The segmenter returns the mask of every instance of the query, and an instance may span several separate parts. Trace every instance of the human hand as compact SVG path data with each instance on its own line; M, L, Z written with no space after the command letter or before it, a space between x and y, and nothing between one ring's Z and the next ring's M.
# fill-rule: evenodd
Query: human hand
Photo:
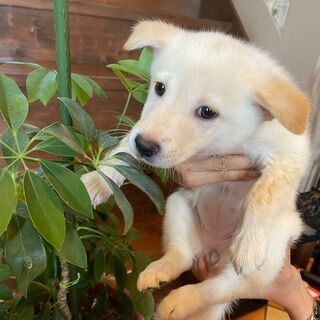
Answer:
M255 179L260 175L258 170L254 168L253 164L249 158L242 153L237 151L232 154L221 156L215 156L201 160L192 158L184 162L176 167L177 174L176 178L176 182L190 188L216 182L231 181L243 181Z
M307 291L302 280L299 272L290 262L290 249L288 248L284 263L279 274L273 283L265 291L261 291L260 295L253 296L239 297L239 298L262 299L275 301L284 307L290 315L290 319L295 320L299 320L308 319L313 310L314 302L312 298ZM203 281L209 277L209 264L206 260L205 256L200 256L193 266L192 270L195 276L199 281Z

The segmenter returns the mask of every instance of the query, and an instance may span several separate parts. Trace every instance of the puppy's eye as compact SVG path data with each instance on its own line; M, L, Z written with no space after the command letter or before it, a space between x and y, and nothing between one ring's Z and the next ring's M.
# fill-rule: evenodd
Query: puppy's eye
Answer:
M165 89L166 89L164 84L160 82L157 82L155 85L155 92L160 96L161 96L165 93Z
M210 108L211 107L205 106L200 106L196 111L196 115L201 118L206 119L212 119L217 118L219 114L215 111Z

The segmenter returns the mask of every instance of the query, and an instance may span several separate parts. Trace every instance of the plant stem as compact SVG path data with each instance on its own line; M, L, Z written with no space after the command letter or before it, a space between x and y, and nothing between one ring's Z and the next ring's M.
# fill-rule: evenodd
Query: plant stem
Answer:
M70 59L69 27L68 6L68 0L54 0L54 23L56 39L56 58L58 74L58 89L60 97L66 97L71 98L71 82ZM59 102L60 114L60 119L61 123L67 125L72 126L72 121L67 109L61 101Z
M57 302L59 309L63 315L66 320L69 320L73 319L67 301L67 295L68 291L67 286L70 281L70 278L68 264L67 262L61 259L60 258L61 274L60 287L58 293L58 297Z
M127 97L125 105L123 111L117 124L116 128L117 130L122 122L123 118L127 111L132 95L132 92L129 92Z
M69 25L68 6L68 0L54 0L54 24L56 40L56 58L58 74L58 89L60 97L64 97L71 98L71 80L70 57ZM72 319L77 320L79 319L77 292L76 286L72 286L70 289L70 296ZM65 125L72 126L72 119L67 109L60 100L59 104L60 114L60 122ZM71 265L69 267L65 261L64 268L70 270L71 276L75 274L75 267ZM64 159L72 161L72 158L68 158ZM65 306L69 308L65 300ZM59 297L58 299L58 305L59 303Z

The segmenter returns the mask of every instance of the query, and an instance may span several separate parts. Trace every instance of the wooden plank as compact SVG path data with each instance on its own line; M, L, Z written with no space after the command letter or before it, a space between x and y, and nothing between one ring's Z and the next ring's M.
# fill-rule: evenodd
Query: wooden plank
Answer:
M0 12L0 29L2 32L0 39L0 54L1 58L5 58L22 61L45 61L49 64L55 65L55 50L52 15L51 12L39 10L2 6ZM99 65L103 68L107 64L129 57L137 57L137 52L127 52L122 49L123 44L129 35L130 31L130 26L127 21L106 19L101 17L83 16L76 14L70 14L70 39L72 59L72 63L77 64Z
M152 12L160 15L163 14L179 15L192 17L197 18L199 14L201 0L174 0L176 1L168 0L157 1L143 0L87 0L81 1L86 4L87 2L88 6L97 5L101 7L115 7L127 9L135 9L140 8L141 11ZM44 10L50 10L52 6L52 0L32 0L28 1L22 0L1 0L0 4L4 5L8 5L32 8ZM73 3L78 1L70 0L70 5L74 11Z
M199 13L199 17L209 19L215 20L219 19L221 21L230 22L232 25L230 32L235 35L243 38L248 39L247 35L235 9L231 0L214 0L216 1L208 0L202 0Z
M166 14L188 16L197 18L199 13L200 6L201 0L173 0L175 1L169 0L156 1L144 0L91 0L91 4L93 2L101 4L116 6L120 7L135 8L142 8L146 11L155 12L159 14L163 13Z
M55 55L52 14L48 11L42 10L28 9L17 7L2 6L0 9L0 28L2 32L0 39L0 54L1 58L5 58L22 61L39 61L44 60L49 64L55 64ZM70 14L70 36L72 63L77 64L81 64L98 65L102 66L123 59L133 57L137 57L137 52L127 52L122 49L123 44L129 35L131 23L125 20L89 16L91 15L84 16L77 14ZM206 20L199 21L189 18L178 18L174 21L181 21L189 26L196 27L204 26L208 22L207 27L212 25L210 21Z
M214 21L210 19L201 19L169 13L147 11L143 8L135 7L130 8L114 6L101 2L89 2L85 0L71 0L69 6L69 10L71 14L78 14L98 17L102 17L119 20L135 21L139 19L156 18L158 17L167 21L178 23L185 27L199 28L204 27L208 27L221 30L227 32L231 30L231 24L223 21ZM52 6L51 1L45 0L31 0L27 1L21 0L0 0L0 5L44 10L52 10Z

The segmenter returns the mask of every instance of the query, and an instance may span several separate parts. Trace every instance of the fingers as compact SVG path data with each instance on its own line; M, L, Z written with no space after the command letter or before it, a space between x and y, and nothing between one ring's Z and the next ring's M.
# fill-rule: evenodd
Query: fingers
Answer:
M191 171L184 175L182 180L182 184L187 187L191 188L201 186L207 184L218 182L231 181L245 181L254 179L260 176L260 172L257 170L251 169L253 170L225 170L217 171L199 172Z
M235 170L248 169L253 167L253 164L249 158L243 155L235 154L236 155L216 156L201 160L194 160L192 159L187 161L179 167L183 170L199 172L204 171L229 170Z
M209 274L208 266L205 258L202 254L195 262L193 267L192 269L193 273L198 280L201 281L202 281L208 278Z

